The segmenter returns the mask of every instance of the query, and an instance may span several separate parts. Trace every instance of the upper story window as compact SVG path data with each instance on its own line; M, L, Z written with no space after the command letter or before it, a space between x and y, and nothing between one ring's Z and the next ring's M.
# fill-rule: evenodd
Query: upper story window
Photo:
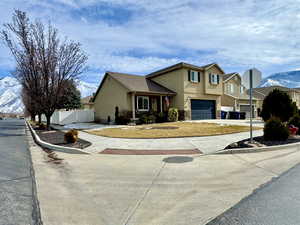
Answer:
M209 74L209 79L211 84L219 84L220 76L217 74Z
M234 93L234 84L232 83L230 83L229 86L230 93Z
M244 94L244 87L242 86L240 86L240 93L243 94Z
M197 83L200 82L200 72L192 70L189 70L188 75L188 79L189 81Z
M138 111L149 111L149 97L147 96L137 96L137 107Z

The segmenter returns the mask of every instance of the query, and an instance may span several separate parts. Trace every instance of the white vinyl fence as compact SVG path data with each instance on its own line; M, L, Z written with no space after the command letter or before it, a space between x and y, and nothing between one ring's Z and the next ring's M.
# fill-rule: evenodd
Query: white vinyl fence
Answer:
M60 111L55 111L51 118L51 123L53 124L64 125L73 123L77 123L94 122L94 110L90 110L86 109L84 110L80 110ZM42 121L46 121L46 118L43 114L42 117Z

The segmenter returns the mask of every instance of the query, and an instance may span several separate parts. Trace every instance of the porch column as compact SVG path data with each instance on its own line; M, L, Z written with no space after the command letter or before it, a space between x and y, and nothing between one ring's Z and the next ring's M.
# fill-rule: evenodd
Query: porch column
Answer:
M162 99L162 96L160 94L160 112L163 112L162 101L163 103Z
M136 119L135 110L136 106L135 108L135 93L132 93L132 116L134 121Z

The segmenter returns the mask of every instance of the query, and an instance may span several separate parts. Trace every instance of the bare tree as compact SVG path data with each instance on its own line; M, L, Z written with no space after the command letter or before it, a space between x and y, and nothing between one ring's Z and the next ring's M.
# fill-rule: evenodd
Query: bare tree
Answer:
M24 112L25 115L29 115L30 116L32 121L35 121L35 118L38 113L37 110L37 105L33 100L28 94L26 90L23 88L22 87L21 95L23 103L25 107Z
M64 83L69 80L76 80L84 70L87 57L81 48L80 43L66 40L60 41L58 34L58 30L53 27L50 23L45 27L41 21L37 21L31 23L25 13L17 10L13 16L13 22L9 24L5 24L5 28L1 33L3 39L11 51L17 63L17 77L28 94L37 104L40 111L46 116L48 129L50 126L50 120L53 113L59 106L60 98L63 94Z

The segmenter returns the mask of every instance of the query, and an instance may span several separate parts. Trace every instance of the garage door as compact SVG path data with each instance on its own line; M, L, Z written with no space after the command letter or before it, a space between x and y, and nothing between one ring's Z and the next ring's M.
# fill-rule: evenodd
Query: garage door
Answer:
M240 105L240 112L245 112L246 114L246 118L250 118L250 105ZM253 107L252 110L253 108L252 114L253 112L253 118L255 118L255 114L254 105Z
M211 100L191 100L191 112L192 120L212 119L214 119L216 118L215 111L215 101Z

